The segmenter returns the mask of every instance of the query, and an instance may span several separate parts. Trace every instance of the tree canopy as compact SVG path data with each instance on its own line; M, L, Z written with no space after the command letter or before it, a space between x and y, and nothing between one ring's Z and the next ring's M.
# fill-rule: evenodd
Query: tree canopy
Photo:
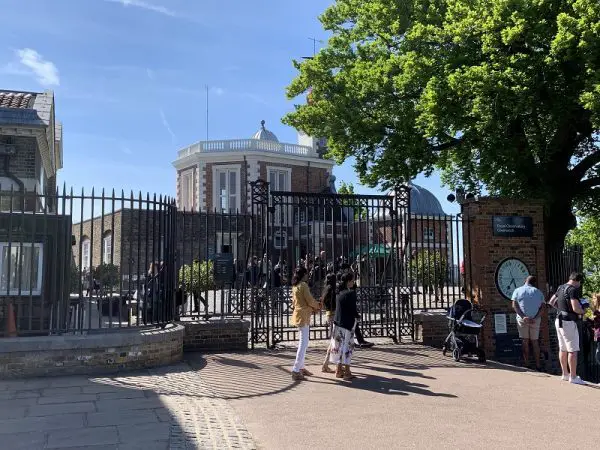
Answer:
M583 268L585 275L585 281L583 285L585 295L590 295L594 293L600 293L600 220L595 216L585 216L581 217L577 228L571 231L567 238L568 243L572 245L581 245L583 252Z
M309 92L309 99L284 118L284 122L310 134L327 138L330 155L340 162L355 156L355 167L362 183L372 186L382 184L384 188L439 169L447 186L476 192L484 187L490 194L541 198L546 204L546 239L561 243L574 224L573 204L592 211L600 198L600 158L598 135L600 124L600 2L590 0L338 0L320 16L321 24L331 34L326 46L312 59L295 63L299 73L287 89L290 99Z

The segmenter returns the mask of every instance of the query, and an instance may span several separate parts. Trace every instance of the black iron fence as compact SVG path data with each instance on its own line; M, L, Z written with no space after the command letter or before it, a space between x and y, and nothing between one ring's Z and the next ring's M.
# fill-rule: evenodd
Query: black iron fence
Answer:
M6 335L39 335L167 324L173 317L173 294L175 287L174 268L176 208L169 197L116 194L75 192L63 190L59 193L44 195L33 192L2 192L0 198L3 210L0 214L0 297L2 316L0 323Z
M254 182L252 207L247 215L237 212L181 212L170 197L95 191L78 193L64 190L51 195L11 191L0 194L0 276L0 326L7 335L51 334L163 325L172 320L195 320L213 317L238 317L252 320L251 343L271 345L296 338L296 330L290 323L292 311L290 282L294 268L302 264L310 270L309 283L315 297L319 297L327 274L350 268L356 273L363 336L398 339L414 336L413 315L415 310L446 309L464 295L462 218L448 215L430 216L411 213L409 188L399 188L393 196L374 196L270 192L266 182ZM314 316L312 338L326 338L328 330L325 314Z

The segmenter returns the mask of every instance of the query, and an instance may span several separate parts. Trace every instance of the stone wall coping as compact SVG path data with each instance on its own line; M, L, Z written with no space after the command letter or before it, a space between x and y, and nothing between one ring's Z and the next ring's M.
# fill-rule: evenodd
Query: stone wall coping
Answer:
M146 344L156 342L162 342L183 337L184 327L180 325L168 325L165 329L123 330L111 332L76 335L49 336L27 337L2 338L0 348L0 355L6 353L48 351L79 349L90 349L120 347Z
M179 321L180 324L184 326L191 326L200 327L208 329L226 328L230 328L234 325L238 325L244 329L249 329L251 324L250 320L246 319L232 319L234 318L222 319L219 318L215 319L211 319L207 321L201 320L197 320L187 319Z
M421 322L426 321L439 321L440 319L447 320L448 313L444 311L414 311L414 319Z
M505 204L516 204L525 205L540 206L544 206L544 200L527 198L527 199L520 198L506 197L480 196L481 197L470 199L465 199L463 204L475 204L481 202L488 204L492 203Z

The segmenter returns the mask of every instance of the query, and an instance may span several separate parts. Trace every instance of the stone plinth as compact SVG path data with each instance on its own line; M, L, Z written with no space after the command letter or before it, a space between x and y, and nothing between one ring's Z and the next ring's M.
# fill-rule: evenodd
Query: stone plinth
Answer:
M250 321L241 319L216 319L207 321L186 320L179 323L185 328L185 334L183 343L184 351L215 351L244 350L248 350L248 335L250 327Z

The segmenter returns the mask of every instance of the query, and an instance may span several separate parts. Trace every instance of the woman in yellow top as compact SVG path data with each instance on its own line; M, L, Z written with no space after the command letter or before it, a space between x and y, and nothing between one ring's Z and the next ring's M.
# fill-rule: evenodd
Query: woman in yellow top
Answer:
M304 368L305 356L309 341L309 326L311 317L314 312L321 309L321 304L314 299L306 282L308 278L308 272L306 268L302 267L296 267L292 282L292 294L293 314L291 318L291 324L299 328L299 343L296 357L292 372L292 379L295 381L300 381L305 378L303 377L313 375Z

